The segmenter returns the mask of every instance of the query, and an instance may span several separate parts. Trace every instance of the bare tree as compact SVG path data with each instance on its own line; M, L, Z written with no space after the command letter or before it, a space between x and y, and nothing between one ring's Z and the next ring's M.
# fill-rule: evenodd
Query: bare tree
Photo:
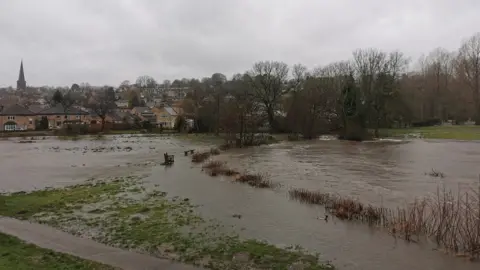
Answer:
M214 73L211 77L212 88L213 92L212 95L214 96L215 100L215 110L216 118L215 131L216 135L219 135L220 128L221 106L222 100L225 95L224 94L223 87L227 80L226 76L224 74L218 73Z
M169 89L171 85L171 84L170 80L164 80L163 82L163 86L165 89Z
M459 51L459 75L472 91L474 103L475 111L475 118L476 125L480 125L480 33L477 33L471 37L464 42L461 47Z
M329 130L331 126L331 116L335 117L337 102L336 90L333 86L332 82L333 78L329 77L310 77L305 80L302 88L296 92L296 98L293 100L291 108L287 116L291 127L295 132L300 133L307 139L312 139L318 136L319 132L325 132Z
M119 86L120 89L127 90L130 86L130 82L129 80L125 80L121 82Z
M136 80L136 84L138 87L145 88L150 88L155 87L157 83L156 82L154 78L150 76L144 75L143 76L139 76Z
M256 62L251 71L248 72L250 80L252 86L257 100L263 104L271 130L277 130L277 125L275 117L276 110L281 97L285 92L285 85L288 75L289 70L288 65L282 62L268 61Z
M454 59L455 59L454 54L442 48L437 48L424 57L419 60L422 79L423 79L422 84L423 89L428 96L427 102L424 106L428 107L429 115L432 118L437 118L445 120L448 120L448 106L450 95L449 87L453 78Z
M108 115L112 114L115 108L115 101L113 97L113 100L110 94L109 93L114 89L111 87L107 88L104 89L104 90L97 94L95 98L89 105L89 106L95 114L99 116L101 120L101 131L103 132L105 127L106 119Z
M230 91L233 98L227 100L223 110L221 121L222 128L227 134L227 140L231 140L235 137L236 145L240 147L247 145L252 145L254 142L254 135L258 130L260 124L263 120L263 114L259 113L259 104L256 100L254 91L252 89L249 76L245 74L236 76L234 78L230 83Z
M359 99L357 106L359 110L360 121L367 123L375 129L375 136L379 136L379 129L381 121L386 119L387 115L387 100L393 97L394 93L398 88L398 84L399 77L408 65L409 61L401 52L396 51L388 53L375 49L356 50L353 54L354 68L356 76L360 86L360 93L357 94ZM360 124L365 125L365 123Z
M74 83L74 85L73 83L70 89L72 91L76 92L80 91L80 86L78 84Z

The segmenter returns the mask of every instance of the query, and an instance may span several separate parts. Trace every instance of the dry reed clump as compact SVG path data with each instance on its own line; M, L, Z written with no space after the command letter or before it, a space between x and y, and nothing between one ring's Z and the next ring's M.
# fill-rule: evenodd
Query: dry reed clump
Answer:
M371 205L365 205L355 200L317 191L310 191L303 189L291 189L289 193L290 198L304 203L321 205L325 206L326 210L335 216L341 219L356 220L372 223L379 223L383 221L386 213L384 208L375 207Z
M398 235L409 241L419 242L422 236L431 239L442 249L458 256L467 257L473 260L480 258L480 184L479 189L466 191L456 195L449 191L438 189L436 195L421 200L417 200L403 208L390 209L363 204L354 200L334 195L301 189L293 189L289 191L290 198L305 203L321 205L325 206L326 210L341 219L364 221L387 228L394 236Z
M273 188L274 184L269 180L268 180L266 175L262 174L241 174L243 175L239 175L236 179L236 181L241 183L245 183L253 187L260 188Z
M210 151L206 152L197 152L192 155L192 162L197 163L201 163L208 159L211 155Z
M217 148L211 148L210 150L210 154L213 155L219 155L220 154L220 150Z
M210 176L217 176L219 175L232 176L240 174L236 171L225 166L225 162L215 161L211 160L213 161L210 161L204 165L203 164L203 168L207 170Z

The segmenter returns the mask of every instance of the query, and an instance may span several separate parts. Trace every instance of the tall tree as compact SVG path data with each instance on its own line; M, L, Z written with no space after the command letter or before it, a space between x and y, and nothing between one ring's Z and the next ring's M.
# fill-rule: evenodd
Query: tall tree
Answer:
M474 35L465 41L462 45L459 51L459 74L469 88L471 89L473 97L475 110L475 114L474 118L476 123L476 125L480 125L480 32Z
M74 85L73 83L70 89L71 91L76 92L80 91L80 86L78 84L74 83Z
M111 87L107 87L109 88L104 88L104 90L97 94L95 98L89 105L89 106L93 111L94 113L100 117L101 121L101 131L103 132L105 127L106 119L108 115L112 114L115 108L115 101L113 97L113 100L110 94L110 92L114 89Z
M289 70L288 65L282 62L268 61L262 61L254 64L252 70L248 72L251 84L255 94L256 99L264 106L264 110L267 116L268 122L272 131L276 131L278 128L275 117L276 110L278 106L280 99L285 92L285 86Z
M216 120L215 125L215 131L216 135L219 135L220 127L221 106L222 100L223 99L225 95L224 94L223 87L227 80L226 76L223 74L219 73L216 73L212 74L210 82L212 83L212 95L214 96L215 102L215 116Z
M145 88L152 88L156 86L157 84L154 78L150 76L144 75L143 76L139 76L136 80L136 84L138 87Z

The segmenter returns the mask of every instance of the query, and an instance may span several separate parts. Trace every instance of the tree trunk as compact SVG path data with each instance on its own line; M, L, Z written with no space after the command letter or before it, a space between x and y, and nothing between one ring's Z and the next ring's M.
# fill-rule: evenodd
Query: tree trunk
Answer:
M476 82L475 83L475 87L473 95L475 107L475 118L474 116L475 125L480 125L480 99L479 95L480 89L480 79L477 78Z
M105 124L105 118L102 118L101 125L101 132L105 131L104 130Z
M273 132L277 131L277 127L275 119L275 115L274 111L272 107L267 107L267 112L269 125L271 130L271 132Z

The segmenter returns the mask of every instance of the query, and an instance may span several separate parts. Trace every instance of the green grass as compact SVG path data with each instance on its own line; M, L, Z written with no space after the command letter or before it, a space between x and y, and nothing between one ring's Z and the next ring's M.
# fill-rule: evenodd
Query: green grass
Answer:
M261 241L241 239L236 233L236 228L226 227L214 220L205 220L196 213L194 205L190 204L188 199L174 198L167 198L167 194L155 189L146 190L134 177L111 179L107 182L93 183L79 185L64 189L54 189L0 196L0 215L8 216L45 223L77 235L93 235L94 240L110 245L146 252L150 254L212 269L244 269L250 268L287 269L294 263L302 263L306 269L332 269L333 267L318 262L318 256L311 255L299 248L282 249ZM235 258L241 254L247 254L248 259L240 261Z
M419 134L422 138L429 139L443 139L466 140L480 140L480 126L454 126L442 126L424 127L416 128L394 129L388 129L380 130L380 134L384 137L402 137L406 136L410 134Z
M60 270L75 269L79 270L84 269L86 270L115 269L112 267L93 262L69 255L55 252L50 250L41 248L37 246L27 243L15 237L0 233L0 269L9 270L25 270L29 269L34 270L54 270L56 269Z

